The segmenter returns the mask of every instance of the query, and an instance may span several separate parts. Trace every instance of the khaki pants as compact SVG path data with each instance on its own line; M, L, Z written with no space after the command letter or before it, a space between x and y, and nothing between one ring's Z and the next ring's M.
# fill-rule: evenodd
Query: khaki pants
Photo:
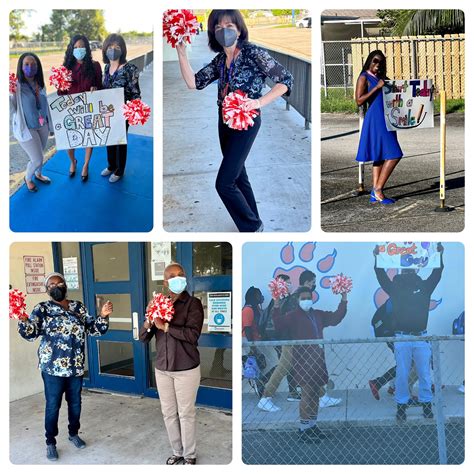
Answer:
M182 371L162 371L155 368L155 374L158 392L161 404L161 408L169 439L174 455L189 458L196 458L196 453L195 414L196 416L195 406L196 398L201 379L200 366L193 369Z
M288 375L290 371L292 362L292 354L293 346L283 346L280 358L278 363L270 378L265 387L263 397L273 397L277 390L284 377Z

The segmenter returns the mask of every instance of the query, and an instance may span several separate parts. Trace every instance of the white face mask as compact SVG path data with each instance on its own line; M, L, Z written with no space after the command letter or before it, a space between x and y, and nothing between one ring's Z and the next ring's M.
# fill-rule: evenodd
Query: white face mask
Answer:
M313 304L312 300L300 300L299 303L300 308L304 311L306 312L310 310L311 309Z
M171 292L175 294L179 294L183 292L187 286L187 282L185 277L176 276L168 280L168 286Z

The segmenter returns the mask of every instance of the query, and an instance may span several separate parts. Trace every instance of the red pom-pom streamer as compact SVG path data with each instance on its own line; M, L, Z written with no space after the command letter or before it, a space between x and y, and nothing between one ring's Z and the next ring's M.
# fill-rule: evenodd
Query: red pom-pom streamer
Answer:
M271 293L273 299L282 299L287 296L289 295L289 288L287 282L283 280L280 278L276 278L272 280L269 282L268 287Z
M160 293L153 292L153 298L150 302L147 308L145 318L152 323L157 318L170 322L173 318L174 314L174 309L173 304L170 298Z
M26 296L24 293L17 289L10 289L9 292L9 319L24 319L28 317L26 310L26 304L25 300Z
M137 125L139 124L144 125L148 120L151 114L151 108L147 104L143 102L139 99L133 99L135 100L128 101L122 106L123 110L123 115L130 125Z
M57 67L59 68L53 67L51 69L51 74L49 80L50 85L53 85L57 90L62 91L66 91L70 89L72 82L72 72L64 66Z
M254 126L254 118L259 115L258 111L254 109L249 111L245 111L242 109L242 105L251 99L248 98L247 94L239 90L230 93L224 98L222 106L224 123L226 123L231 129L240 130L247 130L249 126Z
M166 10L163 15L163 36L174 49L178 43L184 42L191 43L191 37L197 34L199 29L199 25L195 16L190 10L182 9L183 10L172 9L170 10Z
M9 93L11 94L15 94L16 92L17 82L17 78L15 74L13 73L9 73Z
M338 294L349 293L352 289L353 283L351 278L346 276L341 273L337 275L332 279L332 283L331 287L333 294Z

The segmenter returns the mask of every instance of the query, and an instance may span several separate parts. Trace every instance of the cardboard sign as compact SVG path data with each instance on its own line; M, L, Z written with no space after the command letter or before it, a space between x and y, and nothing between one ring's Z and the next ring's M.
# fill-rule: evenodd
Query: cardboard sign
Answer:
M231 332L231 324L232 320L231 316L232 312L231 299L231 292L218 292L214 293L208 293L207 296L208 320L208 332Z
M433 242L385 242L379 244L379 254L377 257L377 267L387 269L409 269L436 268L440 268L440 254L437 250L437 243Z
M122 112L122 106L124 102L124 95L123 88L116 88L61 96L56 93L48 96L48 102L54 129L57 150L90 147L99 147L127 143L125 121Z
M384 112L386 127L388 131L395 131L403 129L422 128L430 128L434 127L434 103L435 89L431 79L414 79L410 80L388 80L383 88Z

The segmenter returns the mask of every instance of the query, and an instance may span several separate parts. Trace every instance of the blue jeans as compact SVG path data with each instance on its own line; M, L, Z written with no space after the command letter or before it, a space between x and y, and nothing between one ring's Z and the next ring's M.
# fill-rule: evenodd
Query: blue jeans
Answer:
M395 399L398 404L406 404L410 398L409 383L409 377L412 361L414 362L418 377L419 384L418 400L423 403L432 401L430 366L431 356L431 347L429 342L425 341L400 341L395 343L396 372L395 393ZM398 334L395 336L401 339L406 336Z
M63 395L64 393L68 406L68 430L70 436L77 435L80 427L81 400L82 382L83 377L66 377L52 376L42 371L42 376L44 383L44 389L46 402L45 415L45 433L47 445L56 444L56 437L58 434L58 424L59 414Z

